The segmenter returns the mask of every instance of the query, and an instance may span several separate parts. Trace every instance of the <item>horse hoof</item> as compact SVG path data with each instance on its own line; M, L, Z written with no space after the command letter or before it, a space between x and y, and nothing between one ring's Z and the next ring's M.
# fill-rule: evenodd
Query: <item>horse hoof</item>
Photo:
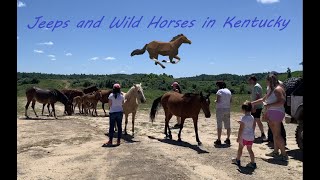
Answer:
M179 137L178 142L182 142L181 137L180 139Z
M169 139L172 140L172 135L169 135Z
M198 146L201 146L202 144L202 142L198 142Z

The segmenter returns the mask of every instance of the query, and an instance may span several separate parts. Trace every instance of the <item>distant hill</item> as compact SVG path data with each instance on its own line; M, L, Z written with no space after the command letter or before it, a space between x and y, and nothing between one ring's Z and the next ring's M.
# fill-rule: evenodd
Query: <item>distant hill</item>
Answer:
M76 88L80 89L92 85L96 85L102 89L110 89L115 82L121 83L122 87L127 88L131 87L135 83L142 83L144 88L144 89L166 91L171 89L170 85L174 81L178 81L182 87L183 92L196 92L203 91L212 93L216 92L215 82L218 80L224 80L226 83L228 88L235 94L244 94L248 93L248 87L246 81L251 74L245 75L226 74L212 75L206 75L204 74L191 77L175 78L171 75L163 74L158 75L154 74L112 74L108 75L76 74L65 75L38 73L31 73L17 72L17 95L23 95L26 88L32 86L37 86L45 88L56 88L60 89L65 88ZM262 86L265 87L265 78L268 73L254 73ZM287 78L287 73L279 73L279 79L283 81ZM292 77L298 77L302 76L302 71L292 72Z

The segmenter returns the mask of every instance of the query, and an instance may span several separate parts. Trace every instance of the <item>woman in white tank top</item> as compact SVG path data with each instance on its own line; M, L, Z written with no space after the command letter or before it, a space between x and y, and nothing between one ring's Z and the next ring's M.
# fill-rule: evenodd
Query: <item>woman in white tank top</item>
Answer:
M283 88L279 83L276 76L272 74L267 76L266 81L266 82L270 89L269 93L268 93L262 98L252 102L250 103L253 105L257 104L262 103L264 104L264 108L266 108L266 116L268 120L269 125L272 131L274 138L274 151L271 153L266 154L267 156L278 157L282 160L288 160L288 158L287 154L285 150L285 143L283 138L281 135L281 123L284 118L285 114L284 106L285 100L285 92ZM280 156L278 150L279 148L281 152Z

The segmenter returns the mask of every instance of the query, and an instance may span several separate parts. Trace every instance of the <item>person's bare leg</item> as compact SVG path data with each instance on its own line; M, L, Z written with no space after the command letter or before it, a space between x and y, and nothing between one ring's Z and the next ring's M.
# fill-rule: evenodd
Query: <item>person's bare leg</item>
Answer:
M273 134L273 140L274 148L273 152L278 154L279 152L278 144L277 143L277 138L276 140L275 136L277 132L278 131L279 131L280 134L280 132L279 130L281 129L277 129L276 124L275 126L275 122L271 121L269 121L269 125Z
M218 128L217 130L218 134L218 140L221 140L222 128Z
M250 156L251 162L251 163L255 163L255 159L254 154L252 150L252 146L247 146L247 149Z

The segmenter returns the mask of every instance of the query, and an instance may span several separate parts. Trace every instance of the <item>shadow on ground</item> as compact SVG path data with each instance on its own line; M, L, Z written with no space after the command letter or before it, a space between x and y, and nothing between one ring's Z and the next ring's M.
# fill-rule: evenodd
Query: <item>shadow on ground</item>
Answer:
M193 145L187 142L181 141L180 142L178 141L167 139L162 139L156 138L152 136L148 136L148 138L158 140L160 142L169 144L178 146L190 148L191 149L197 151L198 154L206 153L210 153L207 151L202 149L197 145Z

